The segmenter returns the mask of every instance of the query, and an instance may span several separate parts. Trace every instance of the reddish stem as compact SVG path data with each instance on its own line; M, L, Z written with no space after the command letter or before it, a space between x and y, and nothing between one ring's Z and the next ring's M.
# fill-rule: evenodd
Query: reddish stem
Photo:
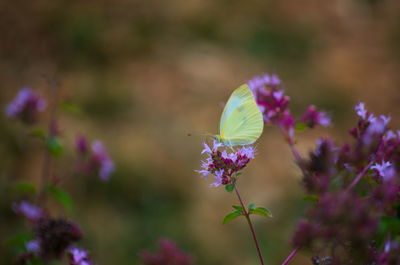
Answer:
M356 177L352 182L346 189L347 192L351 190L361 179L366 173L369 169L373 163L373 161L370 161Z
M299 247L298 247L294 249L285 260L282 264L282 265L286 265L290 263L289 262L293 259L300 249Z
M54 126L56 126L57 112L58 92L59 88L58 83L47 80L49 84L50 88L50 109L49 107L50 116L48 124L46 137L45 142L49 138L54 136ZM43 155L42 173L41 176L38 195L37 200L39 202L43 201L45 196L46 182L51 175L51 155L49 151L45 146L45 149Z
M256 239L256 234L251 221L249 212L247 211L242 199L236 186L235 184L235 191L241 205L242 206L244 215L250 228L252 235L260 261L260 265L264 265L263 257L262 256L257 238Z

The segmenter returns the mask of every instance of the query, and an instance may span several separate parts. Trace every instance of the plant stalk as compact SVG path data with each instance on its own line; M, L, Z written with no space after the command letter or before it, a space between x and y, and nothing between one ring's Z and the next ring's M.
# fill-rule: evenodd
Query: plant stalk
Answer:
M251 221L249 212L247 211L242 199L236 186L235 184L235 191L240 203L243 208L244 215L246 219L252 234L253 240L255 244L258 255L260 260L260 264L263 265L264 265L264 261L260 250L259 244L257 239L256 234Z
M289 262L293 259L300 249L299 247L296 247L289 255L282 264L282 265L286 265L290 263Z

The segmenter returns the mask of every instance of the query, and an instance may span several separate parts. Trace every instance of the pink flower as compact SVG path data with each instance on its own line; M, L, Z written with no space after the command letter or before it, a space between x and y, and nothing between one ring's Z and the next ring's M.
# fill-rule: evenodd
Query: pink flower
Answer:
M324 112L320 111L317 111L317 108L312 105L308 107L306 111L303 115L301 119L301 121L307 125L308 127L313 128L317 126L321 126L326 127L330 125L330 119L328 115Z
M222 145L218 142L214 141L212 149L207 143L203 143L204 149L202 153L206 153L208 157L202 161L201 170L196 170L196 172L200 173L203 177L207 177L209 175L213 175L216 181L210 185L217 188L220 185L234 184L237 179L237 173L245 167L254 157L255 152L253 146L241 147L235 151L233 148L220 151L219 149Z

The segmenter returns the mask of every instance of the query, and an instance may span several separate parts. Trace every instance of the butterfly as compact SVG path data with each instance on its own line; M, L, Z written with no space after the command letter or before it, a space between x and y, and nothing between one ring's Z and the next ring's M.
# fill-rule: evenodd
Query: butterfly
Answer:
M264 122L262 113L256 103L252 92L247 84L242 85L233 92L226 104L220 120L220 130L219 135L215 135L215 139L226 146L246 145L254 143L260 136L262 134Z

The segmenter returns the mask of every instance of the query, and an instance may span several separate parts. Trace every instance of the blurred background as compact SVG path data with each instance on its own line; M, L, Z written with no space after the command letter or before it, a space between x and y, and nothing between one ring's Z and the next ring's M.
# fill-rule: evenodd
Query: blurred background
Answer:
M339 144L349 139L346 133L355 121L354 104L363 100L370 111L392 115L394 127L399 124L400 80L400 2L396 0L306 0L302 1L278 0L217 1L195 0L148 1L142 0L54 1L46 0L28 1L0 1L0 104L3 109L21 87L30 86L43 95L48 95L48 78L60 82L62 96L79 106L80 111L59 115L62 139L66 147L66 156L56 161L57 173L62 176L75 158L74 140L77 135L85 135L92 139L101 139L116 163L116 172L107 184L95 178L71 178L62 185L71 192L77 208L72 215L53 207L54 214L66 215L80 224L86 235L82 245L89 250L97 264L140 264L137 252L143 249L154 249L158 237L168 237L175 240L180 247L194 256L197 264L209 265L226 264L234 265L257 264L257 257L246 222L240 219L223 226L220 221L237 201L235 197L221 188L213 188L193 170L199 169L204 133L216 133L222 109L231 91L254 76L264 72L278 74L291 101L291 110L299 117L310 103L328 111L333 119L333 127L301 133L298 137L299 150L304 154L311 150L318 136L333 136ZM306 205L302 200L300 176L288 148L276 128L267 125L257 145L258 155L248 166L238 183L244 200L270 209L274 215L273 219L253 218L267 264L280 264L291 250L291 234ZM0 241L26 229L24 222L11 211L10 204L22 198L9 191L10 183L22 179L39 180L42 155L39 143L27 137L22 125L0 116ZM5 244L0 244L0 263L8 265L13 254ZM310 264L308 252L301 252L291 264Z

